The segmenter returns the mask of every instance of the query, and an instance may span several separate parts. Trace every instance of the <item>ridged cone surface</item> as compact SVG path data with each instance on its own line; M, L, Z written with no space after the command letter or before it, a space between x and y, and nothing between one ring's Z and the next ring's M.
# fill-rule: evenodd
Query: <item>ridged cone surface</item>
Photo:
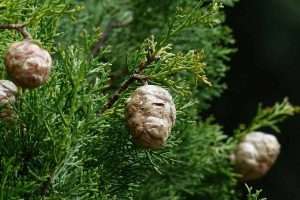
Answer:
M266 174L270 169L276 160L280 152L280 145L275 136L267 134L260 132L252 132L245 136L241 142L238 145L235 151L231 156L231 158L238 172L242 175L242 179L245 181L250 180L254 180L260 178Z
M168 91L158 86L152 85L146 85L138 88L136 90L127 101L127 109L126 113L128 124L135 142L147 148L152 148L154 149L162 147L165 143L170 134L172 128L175 123L176 117L176 111L175 106L173 102L172 97Z
M0 118L5 119L10 119L13 114L12 105L14 102L15 104L15 96L17 93L17 89L16 85L12 82L8 80L0 80Z
M9 48L5 57L5 63L7 72L16 84L23 88L34 88L38 87L44 83L48 80L52 65L52 60L50 54L45 50L41 48L35 43L28 40L23 40L25 41L17 42L13 43Z

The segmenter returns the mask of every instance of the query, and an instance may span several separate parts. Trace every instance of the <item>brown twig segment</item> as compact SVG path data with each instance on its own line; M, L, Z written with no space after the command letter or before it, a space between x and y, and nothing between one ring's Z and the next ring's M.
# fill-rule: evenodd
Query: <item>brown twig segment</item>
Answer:
M145 85L149 84L148 83L149 77L145 75L139 74L134 74L132 75L134 79L139 81Z
M128 25L130 22L123 23L116 21L111 20L107 25L104 32L102 33L101 34L99 38L96 42L92 47L92 53L93 57L94 57L99 54L101 50L105 45L105 44L109 38L113 30L113 29L118 28L124 27Z
M22 34L23 38L26 39L30 39L28 40L32 39L32 38L31 34L27 31L25 25L23 24L0 24L0 29L15 30Z
M111 108L114 104L119 98L122 93L127 90L128 87L137 79L141 80L142 79L147 79L146 76L142 75L141 75L144 69L156 60L157 60L157 58L154 53L153 55L148 55L146 61L141 62L137 67L136 71L126 80L121 84L121 85L113 94L108 100L106 104L103 107L99 114L100 114Z

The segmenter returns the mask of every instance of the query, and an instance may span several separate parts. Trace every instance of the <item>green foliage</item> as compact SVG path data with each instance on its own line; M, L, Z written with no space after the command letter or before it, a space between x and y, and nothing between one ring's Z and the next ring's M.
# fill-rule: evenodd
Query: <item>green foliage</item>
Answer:
M292 116L296 114L300 111L299 107L292 106L288 101L289 100L285 99L280 103L276 103L274 106L265 108L263 109L261 105L259 105L258 110L255 117L254 118L247 127L246 125L242 124L239 129L236 130L236 137L239 138L243 137L246 134L250 132L258 130L264 128L269 128L275 131L276 132L280 132L279 128L278 128L277 124L283 121L288 117Z
M233 189L236 183L235 176L231 168L227 155L232 151L233 147L231 144L226 141L226 136L223 135L220 127L216 125L213 125L211 120L206 121L198 124L193 123L189 124L182 122L177 126L176 130L178 133L176 140L177 145L168 150L168 160L159 168L159 172L155 172L150 175L143 186L142 193L138 199L186 199L193 196L196 199L210 199L219 200L236 199L237 195ZM153 156L158 163L162 158L158 159L156 153Z
M228 158L236 143L235 138L227 138L223 133L221 126L217 125L210 119L199 119L199 114L209 106L211 100L221 94L225 86L222 80L228 68L225 64L233 50L232 45L234 41L229 28L224 25L223 5L234 5L232 0L222 1L168 0L105 0L101 1L93 0L1 0L0 5L0 22L8 24L13 23L23 23L34 37L42 46L50 51L55 62L51 77L47 84L37 89L20 91L15 106L16 120L10 123L0 120L0 199L135 199L186 199L191 198L221 200L239 199L240 195L235 190L238 176L234 172ZM100 111L123 81L129 79L139 66L146 63L146 68L140 71L149 78L149 83L159 85L170 90L175 100L177 112L177 121L166 146L157 151L141 148L132 142L124 114L124 106L129 95L141 84L136 80L122 93L111 108ZM284 102L266 110L260 110L248 128L242 128L237 131L237 135L267 126L277 130L276 124L297 111L286 100ZM8 45L17 40L21 40L19 33L9 30L0 30L0 54L4 55ZM6 78L3 61L0 60L1 78ZM100 48L94 57L91 51L100 40Z
M247 198L247 200L268 200L265 198L261 198L259 197L261 193L261 190L258 190L254 193L252 193L253 188L248 186L249 185L245 185L247 189L248 193Z

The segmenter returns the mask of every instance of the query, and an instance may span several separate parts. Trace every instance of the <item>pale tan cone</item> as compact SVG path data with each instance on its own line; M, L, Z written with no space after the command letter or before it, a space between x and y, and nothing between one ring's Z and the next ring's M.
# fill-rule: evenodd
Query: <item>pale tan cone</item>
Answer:
M237 172L241 174L244 181L250 180L254 180L260 178L266 174L270 169L276 160L280 152L280 145L275 136L267 134L260 132L252 132L245 136L242 140L238 145L235 151L231 156L231 159L235 166Z
M47 81L51 70L52 65L52 61L51 57L47 51L41 48L35 43L29 40L23 40L25 41L17 42L13 43L9 48L5 57L5 63L7 72L16 84L23 88L34 88L38 87Z
M168 91L158 86L152 85L147 85L137 88L135 91L127 101L126 118L127 116L128 125L130 129L135 142L147 148L154 148L154 149L162 147L165 143L170 134L172 128L175 123L176 117L176 111L175 106L173 102L172 97Z
M7 120L11 118L13 114L12 105L14 102L15 104L15 96L17 93L17 89L16 85L12 82L8 80L0 80L0 117L1 119L5 119Z

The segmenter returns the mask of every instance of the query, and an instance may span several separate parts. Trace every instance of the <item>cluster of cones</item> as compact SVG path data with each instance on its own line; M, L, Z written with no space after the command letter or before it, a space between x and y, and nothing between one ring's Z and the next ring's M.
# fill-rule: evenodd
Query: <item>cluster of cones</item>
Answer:
M48 79L52 66L52 60L50 54L45 49L41 48L38 44L31 40L26 39L20 42L16 42L10 45L5 56L5 66L7 73L11 80L0 80L0 118L5 119L11 119L13 112L12 106L15 102L18 91L18 87L26 89L33 89L38 87L45 83Z

